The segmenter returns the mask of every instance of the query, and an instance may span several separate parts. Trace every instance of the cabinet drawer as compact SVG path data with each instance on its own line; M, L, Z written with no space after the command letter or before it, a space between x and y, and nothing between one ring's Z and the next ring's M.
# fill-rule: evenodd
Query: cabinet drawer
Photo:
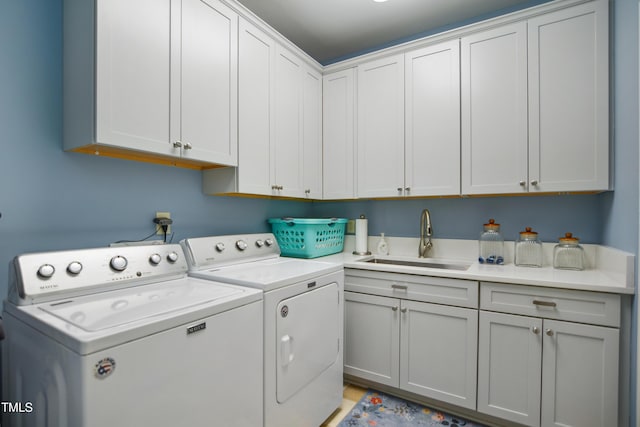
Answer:
M607 326L620 327L620 295L614 294L547 288L482 282L480 288L480 308L485 310L563 320Z
M345 269L345 290L350 291L411 300L473 308L478 308L478 282L465 280L393 273L353 269Z

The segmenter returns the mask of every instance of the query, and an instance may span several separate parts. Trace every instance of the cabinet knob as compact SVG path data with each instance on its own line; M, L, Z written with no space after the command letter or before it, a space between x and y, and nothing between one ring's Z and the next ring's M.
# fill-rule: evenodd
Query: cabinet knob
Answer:
M284 187L282 186L278 186L278 190L283 190Z
M306 195L309 195L311 191L310 189L306 189L305 192Z
M398 306L393 306L392 309L392 311L396 312L398 310Z
M405 307L401 309L402 314L403 313L406 313L408 309Z
M536 326L535 326L532 328L532 332L537 335L538 333L539 335L540 329Z
M273 190L277 190L278 188L278 186L276 185L272 185L271 188Z
M551 336L555 335L554 334L553 330L548 328L548 329L545 330L546 335L551 337Z
M533 180L529 183L533 186L537 186L538 185L538 181L537 180Z
M410 187L405 187L405 192L409 193L411 189Z
M191 144L189 143L184 143L184 148L185 150L189 150L193 148Z
M173 144L173 147L176 148L181 148L183 144L179 141L175 141Z
M402 187L398 187L397 190L397 191L401 193L403 190L403 188Z
M519 185L523 187L527 184L526 183L524 180L520 180L522 181L519 181Z

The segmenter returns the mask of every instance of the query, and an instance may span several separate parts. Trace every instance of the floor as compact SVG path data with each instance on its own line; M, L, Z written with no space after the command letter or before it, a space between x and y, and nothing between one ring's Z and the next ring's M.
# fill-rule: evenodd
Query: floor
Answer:
M335 411L330 418L325 421L320 427L336 427L340 422L350 411L366 392L367 389L352 385L346 384L343 390L343 399L340 408Z

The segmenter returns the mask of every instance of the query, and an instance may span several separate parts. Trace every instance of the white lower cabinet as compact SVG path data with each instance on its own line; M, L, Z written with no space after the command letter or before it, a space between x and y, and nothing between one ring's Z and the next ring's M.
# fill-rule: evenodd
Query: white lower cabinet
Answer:
M513 285L483 284L481 286L481 308L511 307L512 312L526 312L537 311L536 316L480 311L479 323L478 370L478 411L487 414L529 426L618 426L618 389L619 329L615 327L586 324L556 319L574 316L578 322L585 307L599 313L614 313L619 306L619 296L577 291L553 290ZM602 324L608 324L613 316L603 315Z
M347 273L345 286L355 288L365 286L378 287L379 294L395 293L398 298L350 291L345 292L345 324L344 373L470 409L476 409L477 347L478 310L474 308L452 306L405 299L409 296L415 297L421 286L431 291L423 293L427 299L430 294L436 299L453 294L474 296L477 303L477 282L432 278L426 278L428 283L417 283L421 277L398 274L380 273L381 279L376 278L370 271L360 276L351 276ZM461 297L462 306L467 301Z

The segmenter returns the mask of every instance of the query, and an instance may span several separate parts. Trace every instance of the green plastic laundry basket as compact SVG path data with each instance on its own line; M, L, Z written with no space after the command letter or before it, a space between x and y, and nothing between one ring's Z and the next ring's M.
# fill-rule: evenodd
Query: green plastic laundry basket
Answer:
M290 218L272 218L268 219L281 250L281 255L290 257L307 258L313 258L342 252L344 245L344 238L347 219L343 218L318 219L306 218Z

